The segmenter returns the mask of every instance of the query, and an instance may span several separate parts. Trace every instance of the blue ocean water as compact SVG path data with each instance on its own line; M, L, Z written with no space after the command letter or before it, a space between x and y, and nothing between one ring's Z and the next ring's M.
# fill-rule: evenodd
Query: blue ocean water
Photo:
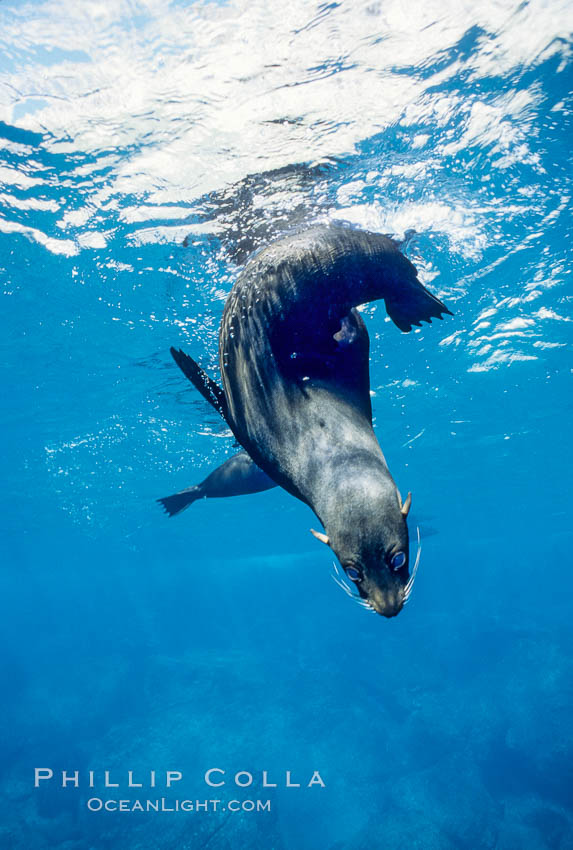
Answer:
M573 847L571 545L571 163L571 5L563 0L403 3L397 0L312 3L221 2L8 0L0 8L0 274L3 307L2 670L0 849L13 850L196 850L359 850L369 848L536 850ZM178 518L167 519L154 500L199 481L236 449L230 431L183 377L169 356L170 345L181 346L216 375L218 326L226 295L252 252L295 228L336 219L401 238L422 279L456 314L405 336L388 322L382 303L363 310L370 331L373 404L377 434L399 488L413 493L412 524L422 532L421 564L411 602L393 621L367 615L330 581L331 558L307 531L317 521L307 508L279 489L248 497L198 502ZM155 800L223 801L215 812L91 811L88 801ZM231 812L232 800L271 801L270 810ZM226 786L207 786L204 773L224 769ZM252 785L238 788L232 778L242 770L254 776ZM54 772L34 787L35 768ZM183 776L165 789L168 770ZM302 788L285 787L286 770Z

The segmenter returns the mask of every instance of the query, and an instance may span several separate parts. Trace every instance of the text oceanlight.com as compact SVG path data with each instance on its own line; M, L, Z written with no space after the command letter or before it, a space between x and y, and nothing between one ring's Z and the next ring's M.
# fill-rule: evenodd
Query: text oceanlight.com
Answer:
M103 799L96 796L87 800L86 805L91 812L158 812L165 813L188 812L216 812L220 811L237 812L271 812L271 800L233 800L225 801L216 799L208 800L171 799L163 798L159 799L131 800Z

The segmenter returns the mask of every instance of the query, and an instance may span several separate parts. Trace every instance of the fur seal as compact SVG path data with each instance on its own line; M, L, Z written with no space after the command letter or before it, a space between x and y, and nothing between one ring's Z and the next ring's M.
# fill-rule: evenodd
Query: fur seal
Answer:
M259 471L310 507L321 522L325 532L311 532L334 551L346 575L357 588L359 602L368 609L389 618L399 613L411 592L417 561L411 573L407 519L412 494L402 501L373 430L369 372L369 341L367 329L356 307L383 298L388 315L402 332L452 312L420 283L414 265L400 252L398 243L384 235L333 225L314 228L280 239L253 256L239 276L225 304L219 333L219 362L222 379L222 389L184 352L171 349L172 355L185 374L226 420L237 440ZM235 494L240 490L240 481L231 485ZM341 583L351 595L350 587L343 579Z

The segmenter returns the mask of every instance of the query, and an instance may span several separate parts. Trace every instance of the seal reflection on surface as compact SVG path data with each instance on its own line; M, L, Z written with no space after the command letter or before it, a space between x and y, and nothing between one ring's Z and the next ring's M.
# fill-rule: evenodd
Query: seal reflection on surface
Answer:
M171 517L198 499L258 492L278 485L311 507L325 530L311 532L334 551L343 569L335 579L354 598L346 577L357 588L360 605L388 618L398 614L410 596L420 553L411 572L407 518L411 503L411 493L402 501L373 430L370 391L368 330L356 307L382 298L391 321L404 332L451 311L419 282L415 267L400 253L397 242L385 236L342 226L316 227L278 240L253 257L238 278L225 304L219 333L219 361L223 387L218 386L185 352L171 348L172 355L186 376L224 418L243 449L196 486L159 500Z

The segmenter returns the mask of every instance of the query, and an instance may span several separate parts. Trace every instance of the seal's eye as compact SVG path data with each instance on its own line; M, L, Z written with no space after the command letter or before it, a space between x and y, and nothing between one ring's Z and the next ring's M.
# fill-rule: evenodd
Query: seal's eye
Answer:
M346 567L346 573L352 581L357 582L361 580L362 576L359 570L353 567Z
M406 562L406 557L405 553L400 551L392 557L391 562L392 569L396 571L403 567Z

